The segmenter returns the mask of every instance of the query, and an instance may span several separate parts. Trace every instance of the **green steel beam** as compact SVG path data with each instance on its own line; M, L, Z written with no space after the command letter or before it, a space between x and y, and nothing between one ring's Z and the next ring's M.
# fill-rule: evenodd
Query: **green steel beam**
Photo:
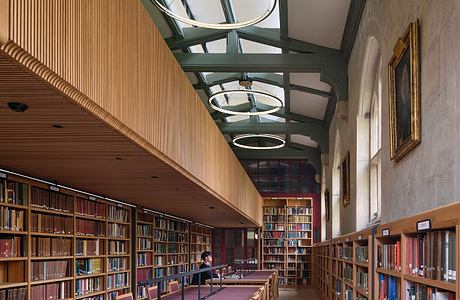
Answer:
M336 108L337 100L335 95L334 95L329 99L325 114L324 119L324 120L329 128L332 121Z
M360 22L365 6L366 0L351 0L350 7L348 12L347 19L343 35L342 37L341 48L345 61L348 62L353 48L354 43L359 27Z
M165 39L166 42L171 50L184 49L196 45L204 44L208 42L226 38L228 33L231 31L227 30L216 30L204 28L197 27L195 28L184 28L182 31L182 36L176 37L178 36Z
M220 54L175 53L176 58L185 72L284 72L309 72L314 73L319 72L321 75L321 80L329 84L334 90L339 101L346 101L348 96L347 64L342 59L329 57L318 54Z

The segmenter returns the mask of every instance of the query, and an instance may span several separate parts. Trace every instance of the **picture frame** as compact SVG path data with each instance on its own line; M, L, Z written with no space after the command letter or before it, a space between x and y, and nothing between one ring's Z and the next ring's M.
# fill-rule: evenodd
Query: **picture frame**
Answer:
M390 151L391 160L398 162L417 146L421 141L420 75L419 25L419 20L409 25L403 37L398 39L393 50L393 55L388 64L389 85Z
M330 220L330 193L328 189L326 188L324 192L325 210L325 214L326 222L329 222Z
M343 207L349 206L350 202L350 153L351 152L347 151L341 165L341 194Z

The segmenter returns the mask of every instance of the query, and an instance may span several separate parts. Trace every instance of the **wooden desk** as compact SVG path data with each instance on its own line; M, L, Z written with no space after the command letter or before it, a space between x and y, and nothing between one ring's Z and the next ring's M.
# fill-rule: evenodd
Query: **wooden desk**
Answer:
M226 300L230 299L235 300L248 300L263 288L260 286L224 286L219 291L219 287L213 285L213 292L216 292L205 299L210 300ZM184 299L189 300L198 300L198 286L189 286L184 289ZM168 294L161 296L161 299L168 300L181 300L181 289L177 292ZM210 286L200 286L200 297L202 298L210 293L211 289Z

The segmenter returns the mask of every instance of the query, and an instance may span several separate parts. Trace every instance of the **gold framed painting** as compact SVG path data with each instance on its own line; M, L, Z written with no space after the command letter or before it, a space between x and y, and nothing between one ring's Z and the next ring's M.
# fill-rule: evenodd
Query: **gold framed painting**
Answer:
M330 220L330 193L328 189L326 188L324 192L325 210L325 214L326 222L329 222Z
M419 37L419 20L409 25L403 37L399 38L393 50L393 55L388 65L389 79L389 102L390 132L390 151L391 159L398 162L421 142L421 131L420 92L420 68Z
M342 162L341 167L341 189L342 203L344 207L348 206L350 203L350 153L348 150Z

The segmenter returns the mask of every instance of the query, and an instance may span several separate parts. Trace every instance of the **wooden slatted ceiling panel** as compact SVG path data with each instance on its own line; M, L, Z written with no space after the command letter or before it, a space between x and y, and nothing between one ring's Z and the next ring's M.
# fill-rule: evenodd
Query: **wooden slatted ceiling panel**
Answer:
M65 0L59 1L37 0L0 0L0 7L7 7L0 14L10 21L0 23L0 40L3 51L26 66L94 115L103 120L193 181L198 182L202 187L225 203L236 208L260 224L262 199L217 128L140 2L136 0Z

